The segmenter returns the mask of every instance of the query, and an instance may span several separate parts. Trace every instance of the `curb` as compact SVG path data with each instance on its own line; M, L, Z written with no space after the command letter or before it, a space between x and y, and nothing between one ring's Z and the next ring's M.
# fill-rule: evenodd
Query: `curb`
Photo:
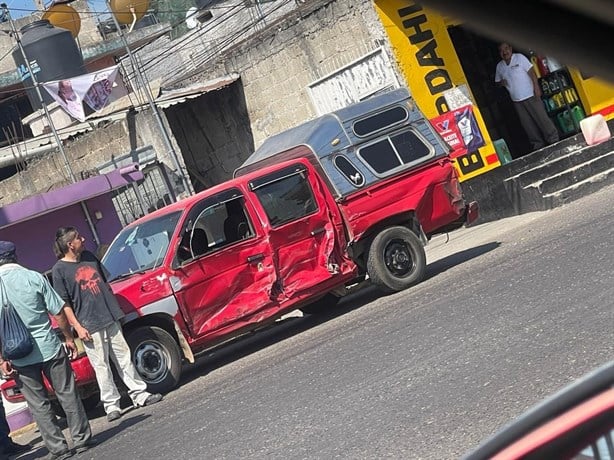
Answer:
M10 435L13 436L19 436L24 434L35 429L37 425L36 426L36 422L31 423L11 432Z

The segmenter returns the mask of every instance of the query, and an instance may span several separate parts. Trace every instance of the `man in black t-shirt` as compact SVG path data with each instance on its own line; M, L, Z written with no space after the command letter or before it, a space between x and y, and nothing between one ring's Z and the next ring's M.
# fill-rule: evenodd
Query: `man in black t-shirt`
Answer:
M100 390L100 396L109 422L120 418L120 395L114 382L109 360L113 360L119 376L128 388L128 393L136 407L153 404L161 400L163 395L147 393L146 384L138 374L131 360L130 351L122 332L120 320L124 315L106 279L104 269L97 258L89 251L85 250L84 239L74 227L63 227L57 230L54 246L54 251L58 259L52 270L53 286L70 307L66 309L68 319L84 343L85 350L94 369Z

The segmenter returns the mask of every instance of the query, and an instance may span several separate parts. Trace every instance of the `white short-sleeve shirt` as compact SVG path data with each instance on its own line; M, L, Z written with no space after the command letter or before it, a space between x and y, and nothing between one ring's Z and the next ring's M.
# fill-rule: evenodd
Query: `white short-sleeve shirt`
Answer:
M497 64L495 76L495 82L499 82L503 80L507 81L506 87L511 97L512 101L522 101L534 96L534 89L532 80L528 73L532 66L531 62L523 55L518 53L513 53L509 65L502 60Z

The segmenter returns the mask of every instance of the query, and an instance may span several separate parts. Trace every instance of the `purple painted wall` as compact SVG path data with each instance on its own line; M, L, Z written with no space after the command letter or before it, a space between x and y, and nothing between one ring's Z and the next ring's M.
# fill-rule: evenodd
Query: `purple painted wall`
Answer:
M80 204L77 203L8 227L0 229L0 239L12 241L16 244L19 263L24 266L42 272L49 271L57 259L53 253L52 246L56 230L62 226L75 226L86 239L86 247L93 252L98 249ZM114 208L110 193L87 200L86 204L102 244L109 244L115 236L121 229L121 224ZM102 214L102 219L98 220L93 216L99 210Z

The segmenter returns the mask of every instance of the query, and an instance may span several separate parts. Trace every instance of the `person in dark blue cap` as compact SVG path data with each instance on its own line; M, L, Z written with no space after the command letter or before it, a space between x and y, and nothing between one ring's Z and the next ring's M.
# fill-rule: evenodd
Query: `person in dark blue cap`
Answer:
M78 396L74 377L67 352L76 357L77 351L64 309L66 305L42 274L25 268L17 263L15 246L12 242L0 241L0 299L3 305L9 300L34 340L34 350L23 358L9 360L0 359L0 369L5 377L15 378L21 391L38 426L40 433L49 452L49 459L55 460L69 458L74 452L69 447L51 407L50 401L43 379L43 374L51 384L66 415L69 428L76 452L81 453L93 446L91 429L81 401ZM51 325L49 314L52 314L65 338L65 349Z

